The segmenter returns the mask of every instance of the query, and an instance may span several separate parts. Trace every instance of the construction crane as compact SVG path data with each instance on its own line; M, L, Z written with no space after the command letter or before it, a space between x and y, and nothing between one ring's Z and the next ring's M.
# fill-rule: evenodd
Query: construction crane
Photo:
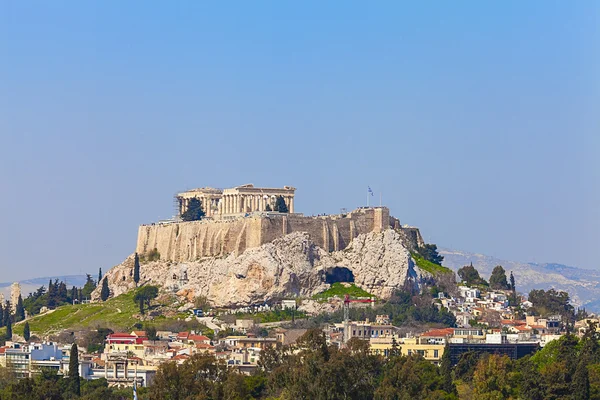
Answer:
M375 302L374 298L365 298L351 299L349 295L345 293L344 299L344 303L343 307L344 311L344 344L349 340L349 313L350 303L371 303L372 306Z

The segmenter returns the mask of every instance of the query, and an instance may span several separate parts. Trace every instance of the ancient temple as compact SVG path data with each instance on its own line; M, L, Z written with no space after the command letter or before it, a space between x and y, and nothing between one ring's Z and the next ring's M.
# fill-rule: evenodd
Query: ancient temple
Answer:
M282 188L264 188L256 187L252 184L247 184L227 189L199 188L180 193L176 195L179 207L179 215L186 211L190 200L195 198L201 201L206 217L231 216L255 212L265 212L268 204L272 210L279 195L283 198L290 213L294 213L294 197L296 188L289 186L285 186Z

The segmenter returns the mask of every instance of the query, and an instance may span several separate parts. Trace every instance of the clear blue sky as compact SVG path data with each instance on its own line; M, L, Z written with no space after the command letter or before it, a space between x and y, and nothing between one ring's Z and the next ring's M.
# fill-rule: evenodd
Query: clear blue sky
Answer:
M402 222L420 227L425 239L443 246L522 261L555 262L599 269L600 213L600 3L595 1L409 2L288 2L16 1L0 0L0 281L108 269L133 252L138 225L171 216L173 193L198 186L228 187L248 183L264 186L297 186L296 209L309 215L364 205L367 184Z

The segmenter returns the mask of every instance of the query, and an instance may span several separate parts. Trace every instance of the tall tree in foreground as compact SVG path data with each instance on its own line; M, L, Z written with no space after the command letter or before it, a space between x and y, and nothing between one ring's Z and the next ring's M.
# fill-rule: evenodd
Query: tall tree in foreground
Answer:
M450 353L449 343L446 343L440 364L440 373L442 377L443 382L442 386L443 390L449 393L453 393L457 391L453 383L452 376L452 367Z
M25 341L29 341L30 337L30 327L28 322L25 322L23 336L25 340Z
M133 279L137 287L138 284L140 279L140 265L139 256L137 252L136 251L134 258L134 264Z
M107 278L105 277L102 281L101 295L101 299L102 301L106 301L108 298L110 294Z
M205 212L203 211L202 204L200 200L196 198L189 199L188 207L187 207L186 211L181 214L181 219L184 221L196 221L200 220L205 216Z
M573 376L573 399L590 399L590 386L587 357L583 357L578 363Z
M80 395L80 379L79 370L78 351L77 344L73 343L70 351L69 368L68 375L70 382L71 390L73 394Z
M288 213L289 211L284 199L283 196L278 196L276 199L275 205L274 207L274 211L284 213Z

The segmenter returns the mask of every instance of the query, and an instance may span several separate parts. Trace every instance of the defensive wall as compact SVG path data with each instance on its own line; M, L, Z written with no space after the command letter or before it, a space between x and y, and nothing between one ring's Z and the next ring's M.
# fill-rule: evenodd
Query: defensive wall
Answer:
M422 244L422 238L417 228L401 227L397 219L389 216L389 209L385 207L373 207L369 208L361 208L345 214L310 217L299 214L268 213L254 213L230 219L216 220L207 219L202 221L162 223L139 226L136 252L143 255L156 247L162 260L182 262L197 260L204 257L220 257L231 253L240 254L248 248L256 247L293 232L307 232L315 244L328 251L344 250L356 236L370 232L381 232L386 229L393 228L402 233L406 247L412 250L417 246Z

